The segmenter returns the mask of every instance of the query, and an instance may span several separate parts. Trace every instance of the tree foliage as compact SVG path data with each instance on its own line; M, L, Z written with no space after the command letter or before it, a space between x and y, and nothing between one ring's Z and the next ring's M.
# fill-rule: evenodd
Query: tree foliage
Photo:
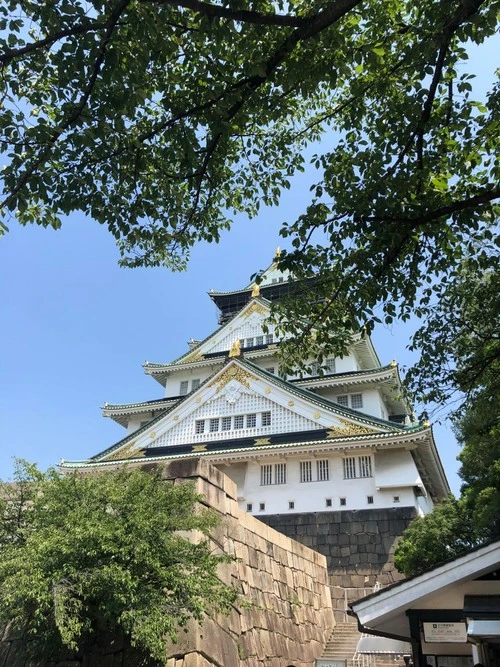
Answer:
M447 558L458 555L470 547L500 536L500 325L498 320L500 289L498 269L490 271L481 276L471 273L467 264L463 269L460 280L447 289L444 307L449 325L444 328L435 315L428 326L435 334L421 341L425 364L433 359L436 365L435 376L427 390L432 400L438 400L448 392L461 390L466 398L460 409L455 411L454 420L455 433L462 448L459 457L461 464L459 474L463 482L459 499L450 498L424 518L419 519L410 526L399 543L395 555L396 566L405 574L414 574Z
M55 0L48 2L8 0L0 7L2 112L0 122L4 160L2 202L5 217L15 215L20 222L59 226L62 216L79 209L107 227L119 243L123 264L184 266L190 247L198 240L216 241L237 211L256 216L261 204L275 204L291 184L291 177L306 167L304 149L310 144L319 147L308 168L318 175L302 214L281 229L294 250L283 254L280 263L298 278L316 276L314 299L295 299L274 315L293 343L283 347L284 366L314 350L313 330L324 354L345 352L347 336L339 324L356 322L367 332L376 322L440 312L447 286L455 281L467 256L471 271L481 273L498 260L498 231L500 90L497 84L485 95L476 95L473 76L466 72L467 48L479 48L497 29L498 0L387 0L292 0L288 3L259 0L250 5L224 0Z
M478 538L471 521L470 515L463 501L449 496L429 514L414 521L405 531L397 546L394 556L394 562L398 570L407 576L411 576L461 554L468 549L478 544Z
M0 619L11 620L26 628L37 656L56 654L62 649L80 650L93 643L101 630L122 631L143 654L159 661L165 659L166 641L176 638L177 632L191 618L200 619L209 610L228 611L237 596L233 589L221 583L217 576L218 566L228 558L213 553L208 537L218 521L214 513L199 508L197 495L192 484L174 485L161 479L161 473L122 469L117 472L62 475L53 470L43 473L22 461L18 465L15 486L3 484L0 502ZM190 541L180 531L201 531L204 538L197 542Z

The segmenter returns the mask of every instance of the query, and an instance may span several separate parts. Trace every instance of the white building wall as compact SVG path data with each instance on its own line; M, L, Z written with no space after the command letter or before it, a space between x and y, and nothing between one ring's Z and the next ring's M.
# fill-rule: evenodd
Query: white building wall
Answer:
M415 506L416 502L412 487L393 491L378 491L373 477L366 478L344 479L343 457L335 456L323 457L329 461L329 481L300 482L300 461L312 460L313 478L315 478L316 458L305 456L300 458L274 458L251 462L247 464L244 487L238 487L238 494L241 508L256 515L348 510L375 509L404 506ZM287 480L285 484L261 485L261 465L273 465L286 462ZM290 501L295 504L292 510L289 506ZM369 496L374 500L371 504L368 500ZM345 504L341 504L341 499L345 499ZM327 499L331 500L331 504L327 504ZM265 507L260 509L262 502ZM247 505L252 505L251 511Z
M213 366L181 370L175 371L169 375L165 388L165 397L167 398L180 396L181 386L181 382L186 381L188 382L188 393L192 392L193 380L199 380L201 384L210 377L224 364L221 360L221 363Z

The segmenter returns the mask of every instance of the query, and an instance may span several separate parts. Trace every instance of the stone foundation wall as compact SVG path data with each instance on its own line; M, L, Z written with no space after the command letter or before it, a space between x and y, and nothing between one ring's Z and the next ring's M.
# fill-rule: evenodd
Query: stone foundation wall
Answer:
M229 616L213 615L202 624L192 623L179 642L169 647L166 667L311 667L321 655L335 624L332 608L325 556L320 554L280 533L238 508L236 485L225 475L202 460L188 460L161 464L164 479L177 484L193 481L204 498L203 503L221 514L221 522L212 537L214 550L223 550L236 556L236 561L221 568L220 575L223 580L237 587L245 603L234 608ZM62 656L59 662L44 663L28 658L26 641L7 627L0 642L0 667L93 667L132 667L143 663L121 637L99 638L99 643L84 655ZM141 463L141 467L147 471L157 465Z
M326 557L333 604L337 620L342 620L341 615L345 611L346 603L371 593L376 584L384 586L403 578L394 568L393 555L398 538L406 528L418 515L415 507L398 507L370 510L342 511L262 516L261 521L297 541L317 551Z

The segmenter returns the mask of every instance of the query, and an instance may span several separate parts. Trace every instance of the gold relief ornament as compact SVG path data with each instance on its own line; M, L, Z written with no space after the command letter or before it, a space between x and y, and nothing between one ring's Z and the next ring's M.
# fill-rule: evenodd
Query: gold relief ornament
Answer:
M357 424L352 423L345 419L339 418L342 427L333 426L329 428L326 435L327 439L338 438L348 436L365 435L379 433L379 431Z
M289 407L293 407L294 406L294 402L295 401L292 400L288 401L288 405Z
M209 388L217 384L216 393L219 393L229 382L236 381L248 388L250 388L249 380L256 380L256 377L244 369L236 366L232 366L222 373L222 375L212 381L208 386Z
M229 353L229 357L232 358L241 356L241 345L239 339L236 339L231 346Z
M194 352L193 354L189 354L183 359L176 363L182 363L182 364L195 362L204 359L204 355L199 352Z
M267 310L266 309L262 304L255 302L253 302L246 312L244 314L244 318L246 319L252 315L253 313L257 313L263 316L267 314Z
M117 451L112 453L108 456L103 459L106 461L119 460L123 460L129 458L141 458L145 457L145 453L143 450L139 450L135 453L132 453L132 451L137 442L133 441L123 448Z
M313 414L313 418L316 419L316 420L320 418L320 416L321 416L319 411L315 411Z
M268 438L256 438L254 441L253 445L256 446L260 446L271 445L269 436Z
M193 445L192 450L192 452L203 452L207 451L207 445L205 444L200 444L196 445Z
M265 389L265 393L268 394L272 393L271 392L271 388L267 387Z

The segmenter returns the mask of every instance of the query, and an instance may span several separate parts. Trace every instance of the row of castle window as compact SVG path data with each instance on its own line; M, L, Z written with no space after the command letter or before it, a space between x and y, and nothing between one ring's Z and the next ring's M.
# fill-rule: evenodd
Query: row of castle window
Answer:
M342 508L347 506L347 497L339 497L339 504ZM333 507L333 498L325 498L325 507L329 508ZM288 503L288 509L291 510L296 509L294 500L290 500ZM374 504L374 498L371 494L366 497L367 504ZM253 503L247 503L246 508L247 512L253 512ZM265 511L266 507L264 502L259 502L259 511ZM393 496L393 503L400 503L400 496Z
M189 391L189 382L188 380L184 380L180 382L180 390L179 395L187 395ZM197 379L195 379L191 380L191 391L194 391L199 388L201 381L198 377Z
M317 466L313 466L314 462L309 460L299 462L299 481L303 483L317 481L328 481L330 477L329 459L315 461ZM344 479L367 478L372 477L372 464L370 456L359 456L357 457L347 457L343 459L343 465ZM275 464L265 464L260 466L261 480L261 486L277 484L286 484L287 480L287 463L277 463Z
M337 403L345 407L350 407L353 409L363 409L363 397L361 393L356 394L346 395L341 395L337 396Z
M195 421L195 433L198 434L208 432L212 433L220 431L240 430L246 428L255 428L257 425L257 412L244 415L237 415L218 418L200 419ZM260 426L271 426L271 411L266 411L259 414L260 422Z
M268 334L266 335L261 335L254 337L249 337L245 339L239 339L240 344L240 348L250 347L264 345L264 344L268 345L274 343L274 334Z

